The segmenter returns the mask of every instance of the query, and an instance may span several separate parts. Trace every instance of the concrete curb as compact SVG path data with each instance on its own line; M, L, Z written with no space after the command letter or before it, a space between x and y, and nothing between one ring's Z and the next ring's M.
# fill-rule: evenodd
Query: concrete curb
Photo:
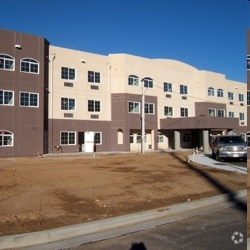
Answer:
M88 242L92 242L93 238L92 234L96 234L104 232L108 233L106 232L110 230L115 232L115 236L121 235L132 230L127 228L129 228L144 222L161 219L157 225L163 224L164 218L167 217L169 222L169 215L170 216L178 217L178 213L189 212L189 216L194 216L195 209L211 206L221 203L230 203L230 196L240 200L248 195L246 189L229 194L225 194L203 199L196 201L192 201L174 205L146 211L142 212L115 217L92 222L75 225L61 228L37 232L8 236L0 237L0 249L17 248L26 248L30 247L39 249L62 249L57 242L68 240L79 237L88 236ZM39 247L36 245L44 244L48 244L53 243L53 248L51 246L46 248ZM128 230L123 231L126 227ZM170 221L174 221L172 217ZM192 215L190 215L191 211Z

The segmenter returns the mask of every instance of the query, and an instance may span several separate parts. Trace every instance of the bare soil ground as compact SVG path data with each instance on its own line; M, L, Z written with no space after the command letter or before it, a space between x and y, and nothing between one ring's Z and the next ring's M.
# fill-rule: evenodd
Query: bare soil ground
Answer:
M0 162L0 236L44 230L126 214L199 199L212 196L231 191L246 189L247 185L247 176L236 172L227 172L223 170L217 170L194 163L187 162L187 157L192 152L183 152L132 154L121 154L111 155L97 154L95 158L91 155L62 156L58 157L38 157L2 158Z

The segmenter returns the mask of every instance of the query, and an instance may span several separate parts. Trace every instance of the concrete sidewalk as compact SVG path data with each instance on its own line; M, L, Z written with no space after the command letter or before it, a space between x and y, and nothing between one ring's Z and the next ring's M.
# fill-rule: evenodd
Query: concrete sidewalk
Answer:
M142 212L111 218L56 229L10 236L0 237L0 249L19 248L19 249L46 250L64 249L77 246L88 243L109 238L114 237L133 232L143 230L168 223L180 220L187 218L222 207L238 204L245 204L247 192L245 189L237 192L229 194L220 195L209 198L202 199L197 201L192 201Z
M221 162L214 160L211 156L211 154L207 153L209 154L198 154L190 155L189 157L189 161L198 163L199 164L214 168L221 169L228 171L236 171L243 174L247 174L247 168L245 167L236 166L229 163L231 162Z

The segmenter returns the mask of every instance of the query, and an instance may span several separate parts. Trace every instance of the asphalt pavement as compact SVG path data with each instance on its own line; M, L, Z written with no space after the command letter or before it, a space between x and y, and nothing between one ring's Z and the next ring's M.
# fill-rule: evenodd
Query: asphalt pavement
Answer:
M216 207L235 204L243 207L246 209L246 202L247 190L242 190L234 193L225 194L203 199L196 201L192 201L142 212L86 223L38 232L15 235L0 237L0 249L6 249L13 248L38 250L49 250L64 249L95 241L123 235L129 233L154 227L175 221L177 221L194 216L205 211L213 210ZM189 160L209 167L224 169L230 171L236 171L247 175L247 169L243 167L240 167L225 163L218 162L203 154L190 155Z

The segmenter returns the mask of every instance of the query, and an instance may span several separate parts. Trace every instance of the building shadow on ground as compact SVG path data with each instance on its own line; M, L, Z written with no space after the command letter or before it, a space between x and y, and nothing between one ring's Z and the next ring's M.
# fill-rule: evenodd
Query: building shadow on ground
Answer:
M207 173L201 169L197 168L194 163L188 162L182 159L177 153L173 152L171 154L178 160L183 163L187 165L188 168L197 173L201 176L203 177L209 182L218 190L223 194L227 194L227 198L229 202L233 203L233 206L234 204L236 208L246 213L247 213L247 206L246 202L243 201L238 198L237 197L234 191L230 189L216 180L211 176Z
M145 243L141 242L139 243L132 243L130 250L147 250L147 249L144 244Z

